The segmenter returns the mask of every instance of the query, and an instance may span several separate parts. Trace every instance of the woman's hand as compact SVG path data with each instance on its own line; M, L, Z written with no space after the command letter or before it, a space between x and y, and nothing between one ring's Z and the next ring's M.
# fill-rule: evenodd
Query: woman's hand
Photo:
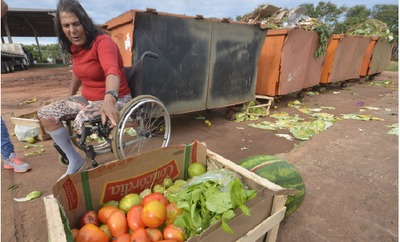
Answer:
M103 126L106 122L107 118L109 119L110 123L110 128L116 127L119 121L120 115L118 110L116 106L116 101L114 97L110 95L105 95L105 96L101 110L101 112L100 110Z

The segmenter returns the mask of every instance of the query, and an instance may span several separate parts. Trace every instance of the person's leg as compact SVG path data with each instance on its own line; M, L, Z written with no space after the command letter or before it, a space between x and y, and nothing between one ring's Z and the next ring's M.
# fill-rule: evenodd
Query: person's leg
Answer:
M30 165L22 161L14 152L14 146L11 141L7 128L4 121L1 116L1 153L4 163L3 167L5 168L3 169L12 169L16 172L25 172L31 169Z
M63 151L66 155L68 159L69 163L66 173L67 174L71 174L75 173L85 164L85 160L74 148L72 143L70 139L69 133L65 127L62 127L52 131L47 131L47 133L51 136L53 140Z
M3 119L1 118L1 154L3 159L8 159L13 152L14 154L14 147L10 139L9 135L8 130Z
M89 103L80 96L74 96L62 101L54 102L48 105L43 107L38 110L38 116L47 133L51 136L53 140L61 149L66 155L69 163L66 174L72 174L76 172L85 164L85 160L75 149L70 139L69 133L66 129L63 124L60 120L60 118L66 115L76 114Z

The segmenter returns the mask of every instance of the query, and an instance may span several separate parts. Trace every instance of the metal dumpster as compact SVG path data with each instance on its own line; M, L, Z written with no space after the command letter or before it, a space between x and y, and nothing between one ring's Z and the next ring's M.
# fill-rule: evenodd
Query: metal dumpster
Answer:
M389 66L392 52L393 44L382 38L372 37L375 41L374 40L375 43L371 52L368 56L367 53L365 59L366 64L365 65L363 61L363 68L361 73L360 74L361 77L369 76L377 74L385 70Z
M177 114L222 107L243 103L255 100L255 94L258 57L265 38L266 30L261 30L258 26L254 25L232 22L233 23L205 19L200 16L194 17L189 16L156 12L155 10L147 11L131 10L105 23L112 37L118 45L123 56L125 66L130 66L138 61L141 55L148 50L158 54L158 59L148 58L141 71L143 78L143 93L156 96L162 101L171 114Z
M268 31L259 59L256 92L257 95L276 96L293 93L319 84L324 56L316 58L314 55L318 47L318 33L301 29L272 29Z
M328 43L327 52L324 60L322 74L321 73L320 83L325 84L348 80L352 79L356 79L360 77L361 68L363 59L365 55L370 42L371 37L357 36L350 36L338 34L332 34Z
M363 59L361 68L360 73L360 77L364 77L368 75L368 71L370 67L372 55L375 45L379 38L377 37L371 37L370 42L367 48L365 55Z

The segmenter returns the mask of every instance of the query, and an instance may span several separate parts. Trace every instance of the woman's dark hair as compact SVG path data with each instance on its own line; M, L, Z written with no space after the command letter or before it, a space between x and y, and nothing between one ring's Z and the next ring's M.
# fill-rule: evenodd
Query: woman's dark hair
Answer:
M63 12L72 13L77 16L85 31L87 42L82 48L89 49L92 43L98 35L104 32L96 26L93 21L88 15L81 5L78 0L59 0L57 5L57 9L54 22L55 26L55 31L58 37L58 39L63 49L69 53L71 53L71 44L70 42L64 33L62 29L60 18L60 13Z

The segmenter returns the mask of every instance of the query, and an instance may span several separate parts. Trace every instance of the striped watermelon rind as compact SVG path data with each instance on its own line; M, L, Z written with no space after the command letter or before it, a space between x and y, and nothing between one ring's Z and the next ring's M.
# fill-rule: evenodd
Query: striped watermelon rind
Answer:
M238 163L240 165L245 168L270 181L284 188L293 188L298 190L299 192L292 196L288 196L285 206L288 207L284 216L288 216L297 210L304 201L305 193L305 185L300 173L297 168L287 161L275 156L269 155L257 155L248 157Z

